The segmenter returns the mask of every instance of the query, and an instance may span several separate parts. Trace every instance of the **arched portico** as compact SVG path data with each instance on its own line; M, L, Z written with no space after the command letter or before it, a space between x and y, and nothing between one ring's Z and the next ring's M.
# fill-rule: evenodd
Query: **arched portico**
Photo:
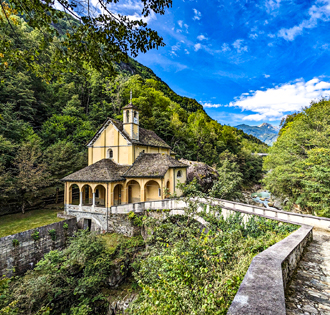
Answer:
M81 190L82 194L82 200L81 205L84 206L91 206L93 203L93 190L91 186L87 184L83 185Z
M125 202L124 201L123 199L124 195L123 196L124 189L122 184L118 184L114 187L113 194L113 205L120 205Z
M100 184L96 186L94 190L95 198L94 196L95 202L95 206L98 206L105 207L106 203L106 188L102 185Z
M161 190L160 186L158 182L154 180L149 180L145 185L144 189L145 197L145 201L149 201L160 200L161 198Z
M76 184L71 184L69 187L69 200L68 200L70 205L79 205L80 203L80 190L78 185Z
M128 203L136 203L141 201L140 186L140 184L135 180L129 180L126 185L127 191L127 195Z

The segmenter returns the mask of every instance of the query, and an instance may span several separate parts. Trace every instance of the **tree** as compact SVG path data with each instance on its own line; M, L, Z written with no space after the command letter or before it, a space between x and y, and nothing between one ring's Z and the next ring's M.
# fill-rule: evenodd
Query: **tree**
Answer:
M116 13L116 6L119 0L100 0L96 6L90 0L76 0L70 1L64 0L50 1L10 0L9 4L1 3L3 18L3 23L7 23L11 38L4 36L0 37L0 46L6 48L2 58L8 63L7 58L12 57L13 51L18 52L17 47L20 43L17 39L17 35L13 26L14 22L11 17L12 13L17 13L23 16L29 26L41 32L43 49L51 44L55 50L54 61L62 68L70 71L80 69L87 65L94 69L105 71L109 73L114 73L114 67L113 62L127 61L128 53L135 57L141 52L145 53L148 50L164 46L163 39L153 30L149 28L142 18L146 18L153 14L164 14L166 9L172 6L172 0L141 0L141 20L131 20L127 16ZM64 20L67 30L62 31L60 22ZM36 62L29 53L30 63ZM35 50L40 54L40 48L36 47ZM21 58L17 53L16 58ZM61 10L57 10L59 6Z
M236 162L231 162L228 158L222 162L222 166L217 169L219 175L217 180L214 184L209 193L211 197L219 198L229 200L235 200L241 196L241 187L243 180L243 175L239 172L239 168Z
M9 191L16 194L18 199L20 200L22 213L25 213L26 203L32 200L36 196L38 195L40 188L45 187L50 183L49 174L47 170L47 165L43 162L41 160L42 155L40 147L40 141L36 138L32 138L30 141L22 145L17 154L14 163L15 168L14 172L15 176L13 179L11 187L9 187Z
M285 126L275 144L270 148L269 153L264 162L264 169L268 172L265 177L264 182L269 190L276 196L288 199L286 209L291 210L294 204L299 205L300 209L305 212L330 217L330 183L328 179L330 170L329 165L330 139L329 141L330 127L330 101L322 100L317 103L312 103L310 107L304 109L301 113L293 115L283 125Z

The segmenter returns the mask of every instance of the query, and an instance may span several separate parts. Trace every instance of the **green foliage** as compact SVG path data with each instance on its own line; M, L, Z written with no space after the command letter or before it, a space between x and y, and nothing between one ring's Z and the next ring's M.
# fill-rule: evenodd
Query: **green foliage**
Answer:
M133 212L135 211L131 211L128 213L128 217L135 226L141 227L143 223L141 216L138 215Z
M34 240L35 241L39 240L40 238L39 232L36 230L31 234L31 236Z
M52 240L52 241L56 241L57 237L57 233L55 229L52 229L48 231L49 234Z
M69 227L67 223L65 222L63 225L63 229L67 230Z
M0 40L0 46L2 47L0 69L9 67L14 70L23 65L40 75L40 70L43 59L47 56L50 60L51 67L47 67L42 74L49 82L53 74L59 75L64 72L68 73L89 67L110 74L114 73L114 64L128 59L128 53L135 57L140 53L165 45L162 38L153 30L147 27L147 23L140 20L130 19L123 15L115 14L109 10L108 2L102 0L98 3L103 7L101 15L95 8L85 7L85 3L78 1L70 2L59 0L57 4L50 2L42 2L38 1L31 3L26 0L13 0L1 3L0 18L1 35ZM141 1L142 7L142 16L146 17L152 14L164 14L166 9L172 5L172 0L154 0L150 1ZM26 38L22 38L20 30L17 26L23 24L27 28L33 28L39 44L29 43ZM24 22L15 15L24 16ZM57 5L61 6L62 10L57 10ZM50 57L48 51L52 51Z
M12 243L14 247L18 247L20 243L19 242L17 239L14 239L13 238Z
M268 172L264 180L267 187L274 195L284 198L289 198L286 207L289 211L294 204L299 205L302 211L315 214L322 216L330 217L330 154L330 144L328 136L330 132L330 102L326 100L322 100L317 103L312 103L310 107L304 109L301 113L290 116L283 124L281 131L280 136L274 146L269 150L269 154L265 160L265 168Z
M39 30L29 27L26 22L8 7L11 19L15 20L13 25L14 32L7 24L5 16L1 13L0 24L5 26L1 36L20 42L20 50L26 58L26 63L19 62L16 49L12 46L6 46L6 58L11 55L13 65L4 66L4 61L0 54L0 111L1 115L0 134L0 177L1 202L6 198L6 202L19 202L22 210L36 203L47 187L47 193L55 192L57 188L64 187L59 179L88 165L86 144L107 117L121 119L121 108L129 102L130 89L133 91L133 102L141 111L140 121L141 127L153 130L170 145L179 157L203 162L221 168L221 154L227 150L236 157L236 162L242 175L244 185L250 185L260 180L262 160L250 154L255 151L261 152L267 147L258 140L232 127L221 125L212 119L204 112L203 107L194 100L177 95L159 78L149 69L131 59L124 63L116 64L117 77L88 68L74 66L69 72L64 71L52 43L45 44ZM70 33L70 17L66 16L55 23L60 34L59 42L66 33ZM57 69L61 76L50 74ZM35 55L35 62L31 62L31 55ZM45 82L42 77L52 76ZM28 172L32 178L23 176Z
M242 216L238 213L224 220L219 207L211 207L210 213L196 213L198 204L191 202L187 210L188 216L169 217L163 222L151 222L154 232L148 241L149 254L147 258L143 258L134 276L142 290L141 294L132 306L130 312L132 314L226 314L229 307L254 256L283 238L296 229L294 226L260 218L252 217L245 225ZM206 230L201 231L200 224L192 219L194 215L202 216L209 223ZM218 217L214 216L214 212L219 212Z
M0 312L8 307L15 312L10 314L45 314L60 315L65 314L78 315L108 314L108 299L107 292L109 279L114 269L121 265L123 272L127 272L127 260L145 245L141 236L129 238L122 237L120 242L109 249L104 241L107 236L98 236L87 231L79 231L70 241L70 245L62 251L57 250L49 252L36 266L34 270L29 271L22 277L16 279L0 281Z
M222 162L221 167L217 169L219 176L218 180L214 184L209 193L210 196L212 197L229 200L235 200L241 196L241 191L240 189L242 184L243 178L242 180L242 175L238 170L237 163L233 162L233 163L227 159Z

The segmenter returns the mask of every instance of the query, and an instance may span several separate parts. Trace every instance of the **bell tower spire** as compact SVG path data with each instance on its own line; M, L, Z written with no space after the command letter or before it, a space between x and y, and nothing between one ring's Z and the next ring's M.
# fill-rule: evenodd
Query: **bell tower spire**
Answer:
M132 140L136 140L139 141L139 109L132 104L132 89L130 92L130 103L124 107L123 108L123 123L125 132L127 133Z

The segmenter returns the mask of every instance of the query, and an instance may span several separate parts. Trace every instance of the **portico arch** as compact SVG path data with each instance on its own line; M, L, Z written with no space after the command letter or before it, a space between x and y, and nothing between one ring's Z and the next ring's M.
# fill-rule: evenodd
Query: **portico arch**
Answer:
M160 200L161 198L161 194L160 185L154 180L149 180L145 185L144 192L145 190L145 200L148 201Z
M105 207L106 197L106 188L102 185L100 184L96 186L94 190L95 196L95 206L98 206Z
M123 186L122 184L118 184L114 187L113 198L113 205L119 205L123 203Z
M69 190L69 204L72 205L79 205L80 201L80 190L78 185L73 183L73 184L70 185Z
M87 184L84 184L82 188L82 205L87 206L89 206L93 204L93 191L91 186Z
M127 184L127 185L128 203L136 203L141 201L140 190L140 184L135 180L130 180Z

